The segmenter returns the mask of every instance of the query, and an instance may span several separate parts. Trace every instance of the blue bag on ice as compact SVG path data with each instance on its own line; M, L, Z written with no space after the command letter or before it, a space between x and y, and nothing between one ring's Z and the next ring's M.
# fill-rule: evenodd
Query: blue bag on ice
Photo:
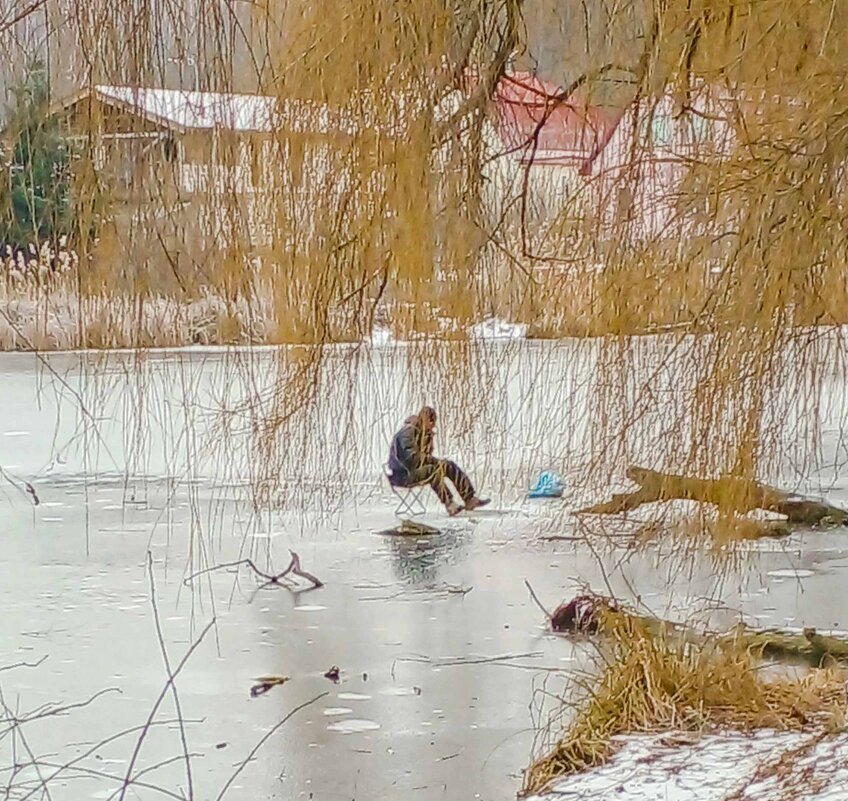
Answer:
M539 476L534 486L530 490L528 498L558 498L562 496L565 486L563 481L560 476L551 471L543 471Z

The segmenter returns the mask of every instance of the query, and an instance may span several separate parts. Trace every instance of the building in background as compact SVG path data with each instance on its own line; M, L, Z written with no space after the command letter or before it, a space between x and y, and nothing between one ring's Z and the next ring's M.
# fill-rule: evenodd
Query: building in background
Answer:
M331 185L337 194L346 180L337 166L337 154L347 148L358 126L342 113L308 101L249 94L202 92L139 87L99 85L80 91L53 107L52 113L64 119L78 159L92 166L100 184L106 189L111 210L103 236L111 234L134 260L166 262L162 275L203 272L210 253L221 253L231 247L246 251L276 246L295 235L286 211L294 218L310 200L312 193ZM306 233L302 223L297 235Z
M562 213L595 221L599 237L614 228L617 237L625 224L630 238L642 241L680 236L677 218L683 211L682 187L693 166L727 156L734 145L726 91L706 86L695 88L683 102L670 92L660 97L633 102L621 109L598 104L579 92L566 97L562 88L529 73L506 74L499 84L492 102L492 118L497 138L493 146L500 149L492 175L503 190L528 192L536 223L550 222Z

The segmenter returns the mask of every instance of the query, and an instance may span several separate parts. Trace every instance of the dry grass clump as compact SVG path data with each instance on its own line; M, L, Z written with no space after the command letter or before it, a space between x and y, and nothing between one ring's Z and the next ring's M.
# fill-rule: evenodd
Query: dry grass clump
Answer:
M296 329L274 309L273 294L259 281L246 290L228 294L216 288L200 289L191 296L182 297L157 291L140 294L108 290L79 291L77 271L67 269L55 270L38 263L25 271L7 270L0 281L0 351L49 351L82 349L167 348L201 345L312 344L356 341L362 337L362 326L340 315L328 314L326 324L321 328Z
M607 612L604 620L606 668L594 684L564 737L556 744L552 751L534 762L526 772L524 792L542 792L555 779L603 764L612 756L615 747L612 738L617 735L675 730L702 731L724 727L746 730L761 728L791 730L810 725L840 725L847 707L845 671L834 668L814 669L799 677L784 674L765 676L752 652L731 639L710 639L700 643L687 642L664 628L656 635L642 622L622 612Z
M30 284L10 290L0 287L0 350L8 351L98 349L147 347L177 347L195 344L210 345L255 344L267 342L267 317L244 297L226 298L210 293L186 302L160 295L136 296L104 294L79 295L72 286L73 280L54 278L50 289Z
M76 252L68 248L66 238L62 237L55 248L50 242L43 242L39 248L31 243L27 249L14 251L8 244L0 257L0 274L6 288L44 287L51 288L69 274L76 272L79 266L79 258Z

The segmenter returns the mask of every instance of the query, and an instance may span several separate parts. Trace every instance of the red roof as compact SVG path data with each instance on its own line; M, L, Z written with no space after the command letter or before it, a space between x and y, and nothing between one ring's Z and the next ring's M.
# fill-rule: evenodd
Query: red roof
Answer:
M563 88L528 73L510 73L503 76L496 87L493 99L494 112L493 121L499 136L508 151L521 160L538 163L579 165L581 173L588 174L594 161L608 143L622 116L622 111L590 104L574 95L565 97ZM471 75L470 82L476 82L476 76Z

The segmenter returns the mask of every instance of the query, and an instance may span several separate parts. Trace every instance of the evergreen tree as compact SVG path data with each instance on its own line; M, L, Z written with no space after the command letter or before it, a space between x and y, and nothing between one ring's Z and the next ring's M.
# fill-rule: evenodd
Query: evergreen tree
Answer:
M31 245L39 247L47 241L55 247L60 237L70 231L70 156L67 142L58 118L48 115L48 86L46 69L39 60L31 64L20 83L12 89L13 101L6 114L6 124L3 134L5 155L0 186L0 245L5 253L6 245L14 250L27 249Z

